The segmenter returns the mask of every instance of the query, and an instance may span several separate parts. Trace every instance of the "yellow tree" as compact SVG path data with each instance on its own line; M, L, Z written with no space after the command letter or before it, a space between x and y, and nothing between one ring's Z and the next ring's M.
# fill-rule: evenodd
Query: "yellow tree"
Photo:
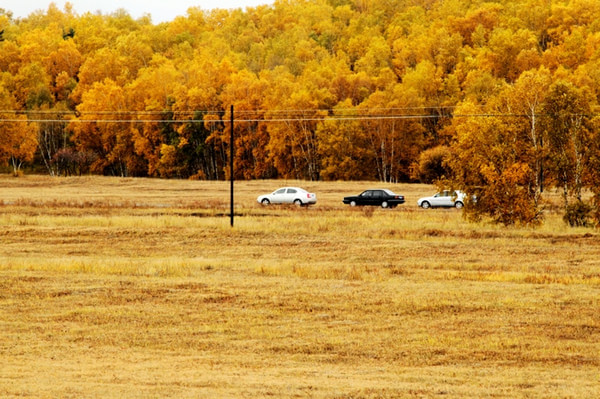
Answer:
M226 105L222 105L220 95L223 88L227 86L236 71L228 57L218 61L210 48L204 48L199 50L194 58L182 63L178 68L183 77L183 83L174 92L175 102L172 107L177 119L189 119L189 123L178 126L178 133L181 140L186 142L185 146L180 148L180 154L184 157L188 173L191 177L212 179L225 178L224 174L228 164L226 150L228 140L224 136L224 121Z
M54 103L50 88L50 78L40 63L36 62L25 64L20 68L18 72L14 77L14 91L16 100L19 108L26 109L38 109L44 107L49 107Z
M361 124L362 130L367 137L370 149L375 155L377 178L381 181L390 182L407 181L411 175L411 167L418 159L419 154L425 147L427 143L421 117L423 110L419 99L415 92L401 84L397 84L384 91L378 91L374 93L366 100L357 107L364 119Z
M95 82L101 82L106 79L110 79L123 87L135 79L139 69L147 65L154 52L148 42L156 38L148 36L154 32L148 26L149 22L144 18L135 21L125 12L121 10L109 15L100 15L87 13L72 22L75 34L73 40L83 57L83 61L78 76L78 84L72 96L73 101L79 103L84 92L90 89Z
M539 65L531 65L541 61L541 57L536 60L534 56L537 52L538 45L536 36L534 32L522 29L515 31L510 29L496 28L490 35L487 49L484 53L482 63L486 69L492 72L495 76L511 82L515 81L523 71L519 67L537 67Z
M590 88L597 99L600 98L600 59L595 59L579 66L575 72L570 76L570 80L578 87L586 87ZM598 45L594 46L595 48L600 49L600 33L597 38L599 41Z
M115 49L115 45L119 37L127 34L140 28L138 22L132 20L130 16L117 14L107 15L87 12L69 21L70 26L64 27L69 29L72 27L75 33L73 39L82 55L86 56L95 54L102 49Z
M418 63L415 67L407 71L403 78L403 91L411 92L415 98L409 105L413 107L426 107L427 112L430 117L423 119L421 123L425 129L428 141L427 145L438 145L442 140L441 133L445 125L449 123L448 118L444 117L448 114L447 108L453 106L456 100L456 90L453 90L451 85L452 77L448 76L444 80L445 74L443 68L435 65L432 61L425 60Z
M163 145L176 147L181 144L176 129L172 121L173 117L172 105L175 101L174 93L179 90L182 80L181 74L176 70L172 62L160 56L155 56L149 66L141 70L136 80L127 86L128 105L139 114L135 118L143 122L134 124L132 129L135 152L144 158L148 165L148 175L152 176L159 175L169 177L171 172L177 170L174 166L165 160L160 163L161 153L168 154L169 159L173 159L171 152L164 149ZM168 166L161 171L160 165Z
M600 118L597 117L593 119L593 125L594 127L591 132L589 147L589 154L586 166L588 171L585 178L586 184L590 189L593 194L592 202L593 206L593 216L597 227L600 227Z
M18 48L8 45L6 64L12 75L7 86L14 94L19 108L31 111L42 111L43 113L30 112L34 117L54 120L64 118L64 113L72 109L72 105L68 103L68 97L76 85L77 74L82 57L72 40L63 40L63 31L60 26L67 23L69 18L52 6L47 11L52 18L41 16L31 19L21 26L23 33L17 37ZM68 145L68 134L65 130L65 123L41 122L37 124L37 143L41 161L52 175L55 171L52 166L52 160L57 152ZM18 68L14 69L16 60L20 60Z
M236 173L236 177L242 177L246 179L273 177L274 171L270 164L267 149L269 138L266 124L261 120L264 120L264 112L263 100L268 89L268 84L265 79L261 79L246 69L233 75L230 82L224 89L220 96L222 104L234 105L234 119L247 121L235 124L234 130L235 140L235 159L234 166Z
M320 165L316 132L319 121L328 113L320 109L307 92L300 91L293 93L290 98L284 101L285 105L278 111L290 110L290 112L280 112L274 110L267 113L267 119L275 119L279 122L272 122L268 125L270 136L268 148L271 160L273 161L278 173L281 177L314 180L319 180Z
M557 81L551 85L546 96L542 109L545 115L542 124L547 139L550 161L549 167L555 175L558 186L563 188L563 197L565 208L569 205L569 196L573 195L577 201L582 201L582 190L584 186L585 168L589 156L590 138L593 127L591 120L593 100L587 88L578 88L570 83L563 81Z
M82 63L82 57L73 41L69 40L64 40L59 44L57 49L53 51L42 60L47 73L50 78L52 90L57 100L66 100L72 90L75 86L79 69Z
M19 46L13 41L6 40L1 42L0 43L0 71L8 72L12 75L16 74L22 65Z
M103 82L94 84L91 89L84 93L81 104L76 108L80 116L70 124L73 132L72 140L80 152L92 152L97 156L91 167L91 171L97 173L123 176L138 175L145 175L147 171L147 164L135 153L131 127L131 117L123 88L117 85L114 81L108 79Z
M540 221L540 213L536 203L534 190L536 176L529 163L530 157L530 148L525 137L511 118L507 118L501 108L504 99L492 99L485 108L469 102L465 102L456 108L453 121L453 127L456 132L456 141L452 148L454 154L448 159L454 175L449 184L477 196L477 203L470 203L465 209L467 215L475 220L487 215L495 221L504 225L521 224L534 224Z
M318 73L323 74L328 81L329 89L334 96L336 103L345 102L350 99L352 106L356 106L366 99L372 93L374 85L372 79L364 72L354 73L349 69L347 57L339 53L336 57L332 57L322 64L322 70L330 71L325 74L321 71Z
M352 105L351 100L347 99L336 107L331 118L324 121L317 127L318 149L321 161L320 177L326 180L371 180L376 179L375 155L369 142L361 127L358 113Z
M383 70L391 70L392 66L392 50L383 36L377 35L370 38L367 44L367 48L363 55L355 62L355 70L359 72L364 71L369 76L373 78L379 77Z
M86 55L85 60L81 66L78 75L78 84L71 97L75 103L81 102L83 94L92 87L95 83L104 81L105 79L109 79L119 85L123 86L131 80L130 72L126 67L125 62L118 52L108 46Z
M319 121L326 115L334 100L334 96L328 88L322 87L309 79L300 78L296 79L284 69L280 68L267 76L272 82L271 88L265 101L266 108L270 110L266 115L266 119L276 120L279 122L270 122L268 126L270 137L268 148L271 159L280 176L288 178L299 178L313 180L319 180L320 164L316 132Z
M543 129L541 125L544 102L552 79L549 70L545 68L524 72L514 84L506 88L501 95L506 98L505 113L520 116L512 119L512 123L521 130L524 137L526 146L531 149L528 163L535 177L533 198L535 205L539 205L543 188L543 160L545 156L544 151Z
M60 28L57 24L52 24L46 27L37 27L33 29L27 29L19 36L17 41L19 46L21 62L25 64L36 63L42 63L44 58L48 56L53 50L57 48L62 39L62 32Z
M487 40L489 35L500 22L499 20L503 7L501 4L493 3L484 3L477 7L469 10L460 16L449 16L448 22L450 29L460 34L463 39L463 43L470 46L481 44L481 40ZM457 3L449 2L451 5Z
M127 34L119 36L116 41L116 50L121 56L124 66L131 76L135 76L140 69L147 67L152 59L154 52L150 44L148 43L152 38L148 37L149 31L140 32L138 31L134 31Z
M15 177L19 172L23 163L31 161L36 151L37 145L36 129L34 125L27 122L27 117L13 112L16 108L16 103L10 94L4 87L0 86L0 163L5 164L10 161Z
M392 64L397 75L402 76L410 68L414 68L414 66L429 55L425 48L429 34L427 30L428 20L425 9L418 7L412 7L407 9L397 11L395 17L387 27L386 32L386 37L391 44L392 58Z

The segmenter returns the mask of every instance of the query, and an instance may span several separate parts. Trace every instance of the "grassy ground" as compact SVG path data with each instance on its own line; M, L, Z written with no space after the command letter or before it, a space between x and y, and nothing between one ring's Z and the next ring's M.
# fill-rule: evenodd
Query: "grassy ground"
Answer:
M548 212L544 226L534 229L466 223L457 210L420 210L415 200L435 189L422 185L383 185L407 197L407 203L395 209L349 208L341 204L341 197L378 183L236 182L235 228L229 227L229 183L88 177L62 178L27 176L18 179L0 176L0 397L63 398L125 397L130 398L254 398L258 397L369 398L595 398L600 394L600 235L595 230L566 228L558 215ZM318 205L308 208L259 206L255 197L285 184L298 184L318 194Z

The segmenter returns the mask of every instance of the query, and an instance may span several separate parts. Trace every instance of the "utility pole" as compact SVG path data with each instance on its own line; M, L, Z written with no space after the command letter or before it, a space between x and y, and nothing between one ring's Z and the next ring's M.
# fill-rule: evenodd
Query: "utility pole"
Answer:
M232 228L234 225L234 124L234 107L235 106L231 105L230 114L230 174L230 224Z
M540 149L541 147L542 156L540 160L540 174L539 178L540 182L540 192L541 194L544 190L544 175L543 156L543 131L540 137Z

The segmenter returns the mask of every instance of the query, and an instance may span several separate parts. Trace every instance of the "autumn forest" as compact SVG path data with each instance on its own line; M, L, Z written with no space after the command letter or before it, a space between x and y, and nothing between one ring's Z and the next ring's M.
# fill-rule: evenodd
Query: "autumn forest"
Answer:
M485 216L504 224L541 222L544 190L559 190L563 196L565 220L576 226L600 221L600 119L597 112L600 95L600 2L594 0L279 0L272 5L230 10L189 9L186 16L155 25L148 16L135 20L123 9L110 14L76 14L68 3L62 11L54 5L20 20L13 17L11 11L0 9L0 162L17 174L24 168L53 175L93 174L215 180L229 178L229 137L232 119L234 136L234 176L239 179L372 180L387 182L418 181L462 188L479 199L465 210L475 219Z

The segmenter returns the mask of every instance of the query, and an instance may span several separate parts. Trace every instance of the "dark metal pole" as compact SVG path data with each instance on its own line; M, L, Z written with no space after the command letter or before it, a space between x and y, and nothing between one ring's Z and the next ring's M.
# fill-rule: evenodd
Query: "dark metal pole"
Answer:
M230 224L232 228L234 224L234 124L233 126L234 120L234 107L235 106L231 105L230 120Z
M541 194L544 190L544 176L543 157L543 132L541 136L540 134L540 147L542 151L542 156L540 160L540 177L539 175L540 183L540 192Z

